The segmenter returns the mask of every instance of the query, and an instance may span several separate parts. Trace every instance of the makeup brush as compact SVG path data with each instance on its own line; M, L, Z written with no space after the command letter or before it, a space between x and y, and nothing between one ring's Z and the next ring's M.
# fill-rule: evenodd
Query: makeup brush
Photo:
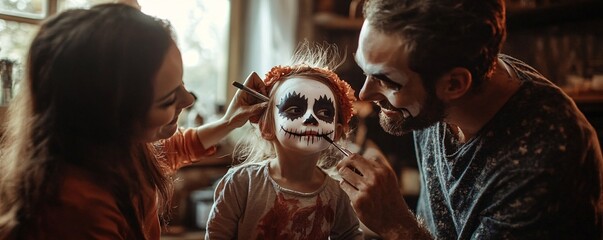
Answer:
M252 89L251 89L240 83L236 81L232 83L232 85L246 92L259 99L263 101L269 101L268 97L267 97ZM348 150L343 148L337 144L331 139L328 136L324 135L322 137L327 141L330 143L343 153L346 157L351 155L352 153Z
M269 98L256 91L252 89L247 87L244 85L236 81L232 83L232 85L240 89L261 100L266 102L269 101Z
M325 135L321 136L327 141L337 148L339 150L347 157L351 155L353 153L348 150L342 147L335 143L334 142L334 141L327 136ZM348 167L353 170L352 171L361 176L364 176L360 171L353 167Z
M349 150L345 149L337 144L331 139L326 135L321 136L327 141L337 148L340 151L347 157L351 155L352 154Z

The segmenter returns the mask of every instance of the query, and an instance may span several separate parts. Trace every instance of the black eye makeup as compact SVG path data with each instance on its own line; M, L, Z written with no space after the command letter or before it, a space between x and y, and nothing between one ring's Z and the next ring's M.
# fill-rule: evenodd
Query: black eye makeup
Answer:
M333 101L325 95L324 95L319 98L320 99L315 99L315 103L313 108L314 112L315 113L317 118L330 124L333 123L335 116L335 109Z
M388 77L384 74L373 74L375 75L371 75L371 77L379 81L381 85L391 89L393 89L397 91L401 89L402 85L398 83L395 82Z
M293 121L294 120L302 117L306 111L308 106L308 99L300 94L301 93L291 92L286 95L281 99L280 103L276 106L279 111L279 115L285 118Z
M394 81L390 79L387 75L378 73L377 74L373 74L363 73L364 75L368 77L368 79L375 81L377 81L380 86L397 91L399 91L403 86L403 85Z

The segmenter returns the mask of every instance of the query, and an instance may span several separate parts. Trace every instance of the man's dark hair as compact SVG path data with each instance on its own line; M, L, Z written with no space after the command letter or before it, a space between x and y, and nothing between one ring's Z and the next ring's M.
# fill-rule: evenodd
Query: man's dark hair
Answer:
M505 8L503 0L426 0L422 1L412 0L368 0L364 7L365 18L369 21L372 27L387 34L395 34L402 38L407 44L410 69L420 74L427 88L432 88L436 79L449 70L455 67L462 67L467 69L471 72L473 80L473 88L478 87L484 79L488 79L493 71L493 67L506 35L505 18Z

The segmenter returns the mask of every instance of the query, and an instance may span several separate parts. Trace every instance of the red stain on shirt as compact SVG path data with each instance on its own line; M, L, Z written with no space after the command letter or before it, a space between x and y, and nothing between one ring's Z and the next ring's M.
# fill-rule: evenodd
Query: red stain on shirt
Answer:
M328 203L323 205L321 198L317 196L315 205L304 207L300 207L300 202L296 199L286 199L280 192L275 200L273 208L266 213L260 220L258 227L258 234L257 239L306 239L310 240L321 239L328 239L331 224L334 220L334 211Z

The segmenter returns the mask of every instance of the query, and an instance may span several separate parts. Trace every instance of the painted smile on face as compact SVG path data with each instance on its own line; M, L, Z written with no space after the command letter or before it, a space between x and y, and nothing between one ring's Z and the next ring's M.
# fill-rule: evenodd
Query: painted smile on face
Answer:
M289 138L294 138L298 137L299 141L304 141L302 140L306 139L307 145L312 144L316 141L324 139L323 138L323 136L327 136L334 132L332 131L325 133L323 133L315 131L309 131L297 132L297 130L293 130L293 131L285 129L281 126L281 130L285 132L287 134L289 134Z
M279 130L277 134L277 138L282 145L291 148L302 149L308 152L320 151L329 147L329 143L323 140L323 136L330 136L332 139L335 131L335 121L336 111L333 94L328 86L318 81L304 78L293 78L285 81L279 88L276 94L278 101L275 110L275 123Z

